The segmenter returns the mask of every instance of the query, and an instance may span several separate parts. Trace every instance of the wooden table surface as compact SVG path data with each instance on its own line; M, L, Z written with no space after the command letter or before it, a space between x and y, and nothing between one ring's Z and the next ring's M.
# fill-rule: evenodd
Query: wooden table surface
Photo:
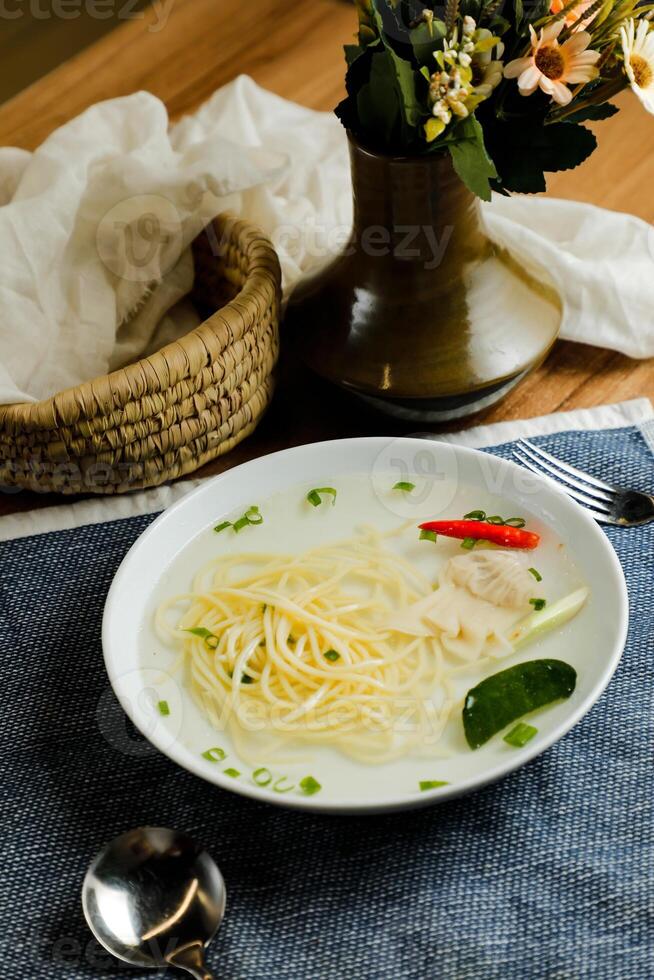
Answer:
M166 0L161 0L142 20L129 21L0 107L0 144L34 148L55 128L96 101L146 88L165 101L173 117L194 109L220 86L243 72L250 75L264 87L316 109L331 110L342 96L344 71L341 45L351 39L356 27L353 8L340 0L313 0L299 4L280 0ZM543 366L522 382L504 401L477 417L472 422L525 418L558 410L592 406L646 395L654 398L654 360L636 361L598 348L559 342ZM593 158L579 170L550 176L548 193L632 213L654 223L654 196L651 192L654 164L654 118L646 114L629 91L619 97L623 112L596 127L601 143ZM253 437L202 472L217 472L246 459L290 445L351 435L409 432L408 428L369 413L348 398L288 365L283 371L274 405ZM6 495L0 502L0 513L59 503L62 498L24 493Z

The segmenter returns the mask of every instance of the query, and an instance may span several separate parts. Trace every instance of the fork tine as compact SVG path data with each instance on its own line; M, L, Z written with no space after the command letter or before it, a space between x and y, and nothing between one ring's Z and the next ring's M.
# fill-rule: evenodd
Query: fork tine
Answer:
M526 439L520 439L519 442L523 447L527 447L534 453L548 462L552 463L564 470L569 474L597 488L614 493L620 491L617 487L600 479L590 475L558 459L532 443Z
M553 474L560 480L585 493L596 500L612 503L614 499L614 495L607 493L603 490L577 479L565 470L561 462L548 454L534 452L530 443L519 445L520 450L544 469ZM548 458L553 464L549 465ZM555 469L554 464L559 468Z
M609 517L609 512L605 503L589 496L571 487L558 483L559 487L569 496L582 505L593 517L605 519ZM524 466L532 472L540 476L545 475L539 465L534 463L530 458L521 456L517 451L514 451L514 455L521 463Z

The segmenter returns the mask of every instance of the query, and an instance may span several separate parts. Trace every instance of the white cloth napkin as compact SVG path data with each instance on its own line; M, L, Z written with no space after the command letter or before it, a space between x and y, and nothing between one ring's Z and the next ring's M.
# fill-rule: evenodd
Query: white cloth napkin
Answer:
M146 92L95 105L51 135L34 154L8 147L0 150L0 403L36 400L113 369L191 329L198 319L183 298L192 287L193 271L189 245L203 225L227 208L257 223L272 237L280 255L286 288L337 252L347 237L351 221L350 177L345 134L333 114L314 112L266 92L245 76L220 89L198 112L170 128L164 104ZM562 201L527 197L495 200L485 208L490 233L519 254L546 264L565 298L562 337L614 349L635 357L654 356L654 230L638 218Z

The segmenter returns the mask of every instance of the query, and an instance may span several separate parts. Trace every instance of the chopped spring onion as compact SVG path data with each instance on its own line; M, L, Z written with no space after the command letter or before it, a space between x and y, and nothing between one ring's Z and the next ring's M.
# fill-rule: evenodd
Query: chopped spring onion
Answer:
M302 793L308 796L313 795L321 790L322 788L321 784L311 776L307 776L300 781L299 786Z
M428 540L433 542L437 542L437 534L436 532L423 529L420 531L419 540Z
M237 770L233 768L228 768L224 770L224 774L230 777L235 778L240 777L241 773Z
M407 481L399 481L393 486L393 490L403 491L406 492L412 492L415 488L415 484L411 482Z
M525 519L521 517L513 517L505 519L498 515L487 516L485 511L481 510L474 510L463 516L465 520L475 520L482 521L489 524L500 526L509 526L519 528L524 528L526 523Z
M252 777L255 783L259 786L264 787L269 785L272 780L272 774L267 768L259 768L253 772Z
M486 520L486 515L485 511L481 510L474 510L464 515L464 520L478 520L482 521Z
M545 608L546 604L546 600L543 598L530 598L529 603L533 606L536 611L540 611Z
M465 537L461 542L461 546L462 548L470 550L474 548L476 543L476 539L471 537Z
M526 524L525 518L520 517L512 517L505 520L504 523L507 526L518 528L524 528Z
M247 526L256 526L263 523L263 516L260 514L258 506L254 506L249 507L242 517L237 520L233 525L234 532L238 533L243 528Z
M523 747L528 742L537 734L538 729L528 724L520 722L513 727L503 738L506 743L517 748Z
M221 747L213 747L202 753L202 756L209 761L214 763L223 761L226 757L226 753Z
M170 710L168 702L166 700L162 700L158 702L158 710L161 716L166 716L170 715Z
M340 655L336 650L330 649L324 653L324 658L329 661L334 662L340 659Z
M494 515L485 517L485 522L489 524L500 526L504 525L506 523L502 517L498 515Z
M419 782L419 787L421 791L425 791L449 785L449 783L445 781L433 780L424 780Z
M197 636L205 640L206 645L211 649L216 649L218 645L219 641L218 637L210 631L203 627L196 627L185 630L187 632L195 636Z
M322 503L322 495L330 495L332 498L332 505L335 505L337 493L336 489L329 487L322 487L320 488L315 488L309 491L306 498L308 502L312 504L312 506L317 507Z
M251 684L255 683L254 678L247 674L248 673L243 673L241 677L241 683L244 684Z
M214 527L214 532L219 533L231 526L232 526L232 522L228 521L224 521Z
M532 567L528 569L528 572L534 577L537 582L541 582L542 580L542 576L538 571L538 570Z
M282 776L273 784L273 791L280 793L285 793L289 792L295 788L295 785L291 783L287 786L283 786L282 784L288 781L286 777Z

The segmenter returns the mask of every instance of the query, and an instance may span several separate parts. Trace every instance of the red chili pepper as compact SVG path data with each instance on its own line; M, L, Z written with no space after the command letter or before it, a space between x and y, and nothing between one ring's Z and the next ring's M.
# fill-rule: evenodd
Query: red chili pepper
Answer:
M483 540L507 547L522 549L535 549L540 541L540 537L537 533L508 525L498 525L479 520L447 520L443 521L430 521L419 525L420 529L459 539L466 539Z

